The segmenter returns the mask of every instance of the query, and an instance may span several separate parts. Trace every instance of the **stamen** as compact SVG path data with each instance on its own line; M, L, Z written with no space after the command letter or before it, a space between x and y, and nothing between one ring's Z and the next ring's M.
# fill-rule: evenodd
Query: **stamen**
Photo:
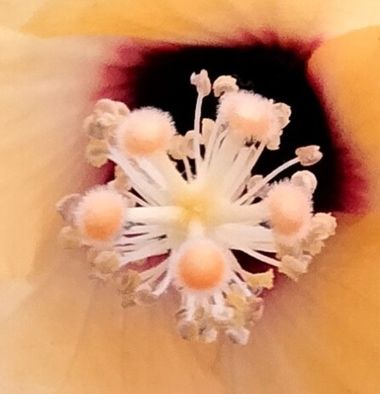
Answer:
M292 175L291 180L292 184L299 186L305 189L308 193L313 194L317 186L317 180L315 176L309 171L303 170L305 171L299 171Z
M223 94L229 92L237 92L239 89L236 78L234 78L228 75L224 75L219 77L214 81L213 85L213 89L215 97L219 97Z
M201 114L201 110L202 102L204 97L210 94L211 88L211 83L208 77L208 74L206 70L203 70L198 74L193 73L191 76L191 83L196 86L198 94L195 111L194 126L194 145L195 162L196 170L199 169L200 164L201 160L200 143L200 130Z
M86 155L88 162L98 168L110 160L115 164L115 177L107 185L94 188L83 195L73 194L63 198L56 206L66 224L59 235L63 246L70 248L87 248L91 279L112 282L121 296L123 307L152 304L172 286L180 295L180 311L176 314L178 330L182 338L209 343L215 341L220 333L224 333L231 341L242 345L248 342L251 328L263 315L263 299L259 297L263 290L272 288L275 274L282 273L295 280L306 273L313 257L321 251L327 239L335 233L336 221L329 213L312 213L312 195L317 186L317 179L310 171L298 171L289 178L274 184L273 180L294 165L311 166L323 157L316 145L298 148L295 156L268 174L251 174L264 151L279 149L283 130L289 122L291 112L289 106L238 88L236 79L230 76L219 76L212 85L206 70L193 74L191 80L198 93L195 109L194 129L183 135L177 134L170 115L156 108L128 109L125 104L107 99L100 100L83 124L89 140ZM239 263L233 251L239 251L259 262L274 267L254 274L247 272ZM220 102L216 119L202 119L202 101L212 90ZM177 167L184 169L183 175Z
M245 203L258 192L259 192L261 188L268 184L268 183L282 172L294 165L300 162L298 158L294 158L283 164L274 170L272 172L262 179L263 180L253 187L244 195L236 202L239 204L243 204Z
M59 212L64 220L72 225L74 225L75 219L75 210L82 198L80 194L76 193L75 194L71 194L64 197L56 204L56 208L58 212Z

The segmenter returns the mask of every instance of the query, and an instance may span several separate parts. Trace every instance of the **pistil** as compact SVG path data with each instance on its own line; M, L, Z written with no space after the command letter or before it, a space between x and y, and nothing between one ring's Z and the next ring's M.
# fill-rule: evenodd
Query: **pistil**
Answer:
M311 166L323 157L316 145L296 149L295 156L265 176L251 173L265 151L279 149L283 130L289 122L290 107L247 91L239 90L235 78L221 75L212 85L206 70L198 74L192 74L191 81L198 93L195 109L194 129L184 135L179 135L169 114L154 108L141 108L130 111L123 103L102 100L96 105L94 114L86 119L85 127L90 139L86 154L90 163L98 167L109 160L115 163L115 179L100 188L95 188L83 196L76 194L64 198L57 206L67 224L60 234L67 246L81 246L88 249L93 271L90 277L114 282L122 296L122 306L150 304L172 287L180 293L180 311L176 314L179 333L186 339L195 339L210 343L222 332L235 343L247 344L251 327L261 318L263 311L262 291L273 287L274 269L252 275L242 268L233 251L241 251L256 261L264 263L294 280L306 272L313 257L320 252L327 238L334 234L336 223L330 214L313 212L312 196L318 181L308 170L297 171L290 179L278 180L280 174L295 165ZM202 100L212 89L220 101L216 120L202 119ZM154 256L166 256L153 266L146 265ZM185 170L183 175L178 169L181 162Z

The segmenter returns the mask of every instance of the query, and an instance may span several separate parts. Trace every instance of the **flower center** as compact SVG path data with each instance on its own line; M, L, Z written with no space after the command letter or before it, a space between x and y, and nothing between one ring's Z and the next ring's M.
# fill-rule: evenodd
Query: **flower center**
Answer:
M183 337L213 342L221 331L234 342L245 344L249 337L249 329L261 316L263 308L260 292L273 286L273 268L253 275L243 269L233 252L240 251L256 260L272 266L294 280L306 272L313 256L320 252L326 239L334 234L336 223L330 214L313 212L313 194L317 186L316 177L308 170L299 171L281 181L278 177L293 166L310 167L323 158L318 145L311 145L297 148L292 157L264 176L252 171L265 151L276 151L280 149L282 135L290 120L291 110L288 105L239 88L236 79L224 74L211 83L207 71L203 70L198 74L192 73L190 80L197 90L193 129L182 135L177 133L171 115L155 108L142 108L131 111L122 103L104 99L97 103L93 113L85 120L85 129L90 139L86 153L89 162L98 167L110 160L116 164L115 179L102 187L91 190L85 196L73 195L64 198L57 206L68 225L61 234L68 246L78 245L86 247L93 267L93 278L114 281L123 297L123 305L151 303L173 286L181 294L181 307L178 313L178 329ZM219 100L217 119L202 118L202 102L212 91ZM155 266L144 264L148 259L161 255L166 257Z
M178 225L183 232L187 232L191 222L201 222L204 227L215 226L218 220L218 213L222 208L221 199L211 190L207 186L198 182L194 182L185 185L180 191L173 193L173 201L174 205L179 206L182 210L182 214L178 222Z
M247 37L242 43L212 46L171 45L167 47L151 48L141 54L143 60L133 71L133 75L125 68L125 76L134 96L124 96L126 91L120 91L119 99L135 106L157 106L173 114L178 129L181 133L192 128L193 119L192 112L187 110L193 106L193 95L188 85L188 75L195 70L207 69L213 78L223 75L232 75L238 79L239 86L290 105L292 109L292 118L282 139L281 149L260 159L255 168L258 173L267 173L283 163L297 147L312 144L320 146L325 158L313 168L319 184L314 196L314 205L316 209L324 212L333 211L356 212L366 204L364 194L360 192L366 183L359 163L355 160L356 154L341 138L343 133L335 128L337 124L328 122L329 108L323 107L323 100L319 96L317 81L311 79L307 67L308 60L318 42L291 42L281 45L274 34L267 33L274 38L260 43ZM214 97L205 97L203 112L205 117L215 118L217 104ZM129 54L134 48L128 48L124 53Z

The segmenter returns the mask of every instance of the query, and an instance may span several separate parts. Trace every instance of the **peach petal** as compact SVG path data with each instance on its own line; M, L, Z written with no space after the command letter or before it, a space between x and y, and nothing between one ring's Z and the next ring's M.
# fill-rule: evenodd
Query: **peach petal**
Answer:
M2 220L1 232L0 277L23 277L33 271L40 264L36 259L41 245L48 244L56 237L59 221L55 211L55 204L63 195L81 190L104 177L104 172L91 170L84 160L84 136L80 129L81 122L88 112L97 90L96 77L112 48L105 50L105 44L97 40L86 40L62 39L42 40L1 29L0 39L3 54L0 63L0 103L2 110L0 116L2 135L0 142L1 176L0 216Z
M343 158L348 146L356 159L356 166L347 166L341 175L352 195L351 199L355 202L355 195L363 196L368 202L368 209L378 211L380 205L378 195L380 188L380 161L379 157L380 145L380 113L379 109L380 95L380 79L378 71L380 60L380 50L379 43L380 27L373 27L354 32L328 41L313 54L309 62L309 74L314 81L328 114L331 125L335 135L339 136L338 152ZM360 182L360 177L364 177L367 184Z
M351 30L378 23L380 19L380 4L375 0L353 0L349 2L342 0L321 1L279 0L233 0L188 0L179 2L175 0L143 0L139 1L129 0L99 0L95 6L92 0L73 1L61 0L50 0L45 3L24 26L25 31L47 36L67 34L107 34L132 36L142 38L189 42L200 41L207 42L225 39L230 41L243 39L245 35L253 35L264 40L270 32L280 40L302 38L306 40L337 35Z
M251 344L242 349L223 342L219 347L189 344L178 339L170 319L171 300L155 308L155 313L141 309L122 311L117 297L106 287L97 287L87 280L87 271L80 258L66 255L58 259L58 264L44 284L32 294L21 285L19 293L15 286L12 300L19 294L18 308L7 310L8 320L0 326L0 386L4 392L40 394L56 392L71 394L135 392L140 393L203 393L236 392L246 394L264 389L271 394L286 392L299 393L339 393L343 392L374 393L378 391L380 366L379 331L379 267L377 263L380 246L378 240L380 218L378 214L369 214L363 218L341 217L338 235L330 241L325 252L316 260L310 273L296 284L288 282L274 291L267 301L266 314L254 331ZM378 29L369 29L339 38L321 47L309 62L311 75L318 75L326 102L332 111L332 117L344 132L348 142L358 147L359 154L367 160L367 173L373 198L378 194L378 166L379 129L378 100L380 80L376 71L379 63ZM322 23L324 11L332 26L329 33L355 27L361 19L371 21L365 15L363 2L350 2L343 13L337 0L331 5L346 22L334 23L334 12L328 13L329 4L316 22ZM22 240L31 238L32 252L24 255L25 261L39 251L38 259L50 263L52 254L43 252L33 236L51 228L44 225L27 227ZM117 7L114 15L91 25L91 29L104 28L106 32L131 30L142 34L139 24L116 23ZM11 184L5 202L14 201L15 193L26 182L22 177L20 183ZM79 22L68 10L66 30ZM176 33L178 37L190 37L189 23ZM91 18L85 13L81 31L89 31ZM154 20L145 31L146 36L157 33ZM23 224L30 220L30 211L25 209L15 221L25 216ZM36 122L51 127L62 119L58 116L50 122ZM379 207L376 199L372 198L370 207L374 212ZM348 10L355 10L358 18L346 18ZM32 130L27 149L38 132ZM22 206L33 206L32 202L40 199L34 197ZM7 162L13 164L14 156L8 153ZM21 107L23 115L28 117L28 107ZM15 134L11 133L6 136L8 145ZM288 2L290 11L299 2ZM61 173L60 182L67 175L66 168ZM265 8L257 4L257 15ZM47 196L45 188L36 196ZM23 174L19 159L17 173ZM243 1L237 8L241 10L246 6ZM46 22L52 30L52 18ZM66 155L57 156L60 163ZM22 267L21 271L29 271L29 267ZM25 189L30 191L34 181ZM49 67L40 73L48 74ZM95 13L102 9L101 2ZM53 154L49 161L56 162ZM83 184L71 184L69 188ZM153 6L150 12L158 11ZM57 140L49 146L56 146ZM193 8L189 6L189 16Z
M5 0L0 3L0 25L9 28L18 29L24 25L33 15L36 11L46 3L46 0L30 0L26 1L22 0Z
M60 264L28 299L0 325L0 349L2 353L0 364L0 386L5 392L39 394L58 392L70 394L93 394L133 392L175 393L179 386L182 394L190 394L206 387L215 392L222 391L222 384L206 366L214 364L218 349L214 346L204 347L191 344L179 338L170 317L174 311L170 296L149 310L143 308L123 309L120 304L121 300L113 288L91 282L87 277L88 269L81 256L75 253L69 255L61 253L58 257Z

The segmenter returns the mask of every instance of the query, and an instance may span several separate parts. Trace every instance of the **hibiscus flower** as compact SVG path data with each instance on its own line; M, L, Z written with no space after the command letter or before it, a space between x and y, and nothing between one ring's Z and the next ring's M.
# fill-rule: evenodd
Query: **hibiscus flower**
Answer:
M2 169L1 297L0 386L4 393L178 393L262 392L267 393L376 393L379 382L379 296L377 254L379 249L378 232L379 119L378 103L380 82L377 72L380 56L379 40L380 28L370 27L379 21L379 8L374 2L343 2L338 0L328 4L291 2L212 2L194 1L184 4L172 2L72 2L58 1L3 5L1 79ZM65 194L82 191L109 178L106 170L91 170L83 158L85 137L80 131L81 124L98 98L105 96L115 99L126 98L139 104L145 100L130 88L142 85L137 71L144 67L147 50L175 44L234 46L248 43L252 47L273 44L273 36L281 48L300 40L308 45L306 71L328 117L328 128L345 171L341 171L344 187L333 184L323 193L341 199L341 205L335 201L339 225L337 234L299 283L283 282L266 298L266 312L252 332L252 339L244 349L224 341L209 345L189 343L177 337L171 318L175 308L169 297L152 309L122 309L115 290L89 280L84 256L61 250L55 239L61 223L55 212L55 202ZM354 187L362 187L362 193L354 193Z

